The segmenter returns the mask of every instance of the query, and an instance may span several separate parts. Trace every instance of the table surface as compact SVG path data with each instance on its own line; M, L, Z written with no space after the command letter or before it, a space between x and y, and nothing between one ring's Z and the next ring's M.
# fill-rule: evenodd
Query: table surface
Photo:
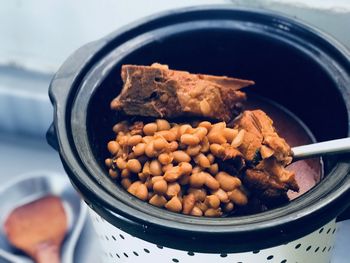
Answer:
M66 176L61 163L58 154L47 145L44 138L30 138L22 136L15 136L0 134L0 180L2 181L19 176L24 173L45 170L59 172L64 176ZM75 258L74 263L94 263L99 262L99 258L100 246L91 222L88 217L76 249ZM350 220L338 223L338 230L332 263L348 263L350 255ZM20 158L21 165L17 165Z

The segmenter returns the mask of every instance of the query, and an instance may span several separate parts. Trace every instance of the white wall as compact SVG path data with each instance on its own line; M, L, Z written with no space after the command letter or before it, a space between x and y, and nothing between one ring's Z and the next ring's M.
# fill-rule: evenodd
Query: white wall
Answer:
M128 23L153 13L178 7L212 3L226 3L229 1L221 0L178 0L174 1L162 0L127 0L123 1L117 0L105 0L101 1L93 0L8 0L0 1L0 64L6 64L10 63L41 71L55 71L65 58L76 49L85 43L100 38L114 30Z
M54 72L69 54L85 43L97 39L126 24L153 13L185 6L224 3L273 9L300 18L313 24L334 35L341 41L350 46L350 0L211 0L87 0L2 0L0 4L0 64L14 64L34 70L49 72Z

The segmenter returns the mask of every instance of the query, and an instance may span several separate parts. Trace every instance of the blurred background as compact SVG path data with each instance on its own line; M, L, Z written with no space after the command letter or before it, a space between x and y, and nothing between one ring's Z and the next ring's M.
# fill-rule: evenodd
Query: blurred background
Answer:
M0 2L0 161L0 180L4 181L27 172L38 170L47 170L64 173L58 154L48 146L45 140L45 133L52 120L52 108L47 94L50 81L53 75L68 56L75 50L86 43L100 38L138 19L158 12L186 6L214 4L227 4L239 7L250 7L273 10L301 20L315 26L331 35L350 49L350 0L241 0L179 0L175 1L153 0L151 5L147 0L130 0L126 1L110 0L97 1L93 0L53 0L49 1L41 0L12 0ZM98 262L98 254L99 246L91 225L87 222L79 242L77 252L77 262ZM340 225L333 263L339 263L349 262L350 224L348 220Z

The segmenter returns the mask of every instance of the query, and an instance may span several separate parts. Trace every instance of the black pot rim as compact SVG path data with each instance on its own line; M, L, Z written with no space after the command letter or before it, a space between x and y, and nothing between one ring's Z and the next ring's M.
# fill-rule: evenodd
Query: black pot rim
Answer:
M179 17L180 22L187 19L220 12L230 14L232 20L235 15L253 15L270 22L274 21L298 29L311 35L314 40L321 41L343 67L350 69L349 54L339 43L320 32L303 24L274 13L249 9L239 9L226 6L207 6L203 7L185 8L152 16L119 31L115 32L96 42L84 47L67 60L56 75L50 86L50 97L55 108L54 123L58 139L60 155L63 163L73 184L84 197L85 201L101 215L114 225L136 236L152 242L180 249L204 252L239 252L262 248L284 243L311 232L336 217L345 207L350 195L350 180L345 177L349 173L350 165L345 162L339 162L331 172L331 176L327 176L320 184L296 200L285 206L263 214L234 218L235 222L228 222L230 219L218 219L196 218L180 215L165 211L163 216L155 216L155 211L159 214L159 209L148 206L148 211L140 211L117 200L101 187L105 182L93 180L91 174L80 158L74 143L74 121L71 117L70 107L75 103L74 98L78 93L81 83L91 73L98 62L100 56L104 56L118 43L124 43L129 39L148 31L161 26L163 19ZM138 208L146 205L141 201L129 196ZM83 147L90 147L85 139ZM349 102L345 102L349 113L350 106ZM63 91L57 87L62 85L66 87ZM340 92L350 93L349 88ZM341 73L345 75L344 69L339 68ZM90 152L88 158L94 158ZM232 242L227 242L228 236ZM202 247L198 247L199 240ZM272 235L277 237L271 240Z

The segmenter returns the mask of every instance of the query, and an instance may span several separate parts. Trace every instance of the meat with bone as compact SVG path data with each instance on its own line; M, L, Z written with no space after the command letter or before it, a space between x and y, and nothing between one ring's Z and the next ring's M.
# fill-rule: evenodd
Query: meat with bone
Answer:
M154 64L150 66L123 65L121 74L124 85L120 95L111 102L112 109L121 111L128 115L134 115L165 118L171 118L189 116L205 117L218 120L229 121L233 118L236 117L234 113L239 105L246 99L246 94L238 90L247 86L254 85L253 81L232 78L190 73L185 71L171 70L166 65Z

